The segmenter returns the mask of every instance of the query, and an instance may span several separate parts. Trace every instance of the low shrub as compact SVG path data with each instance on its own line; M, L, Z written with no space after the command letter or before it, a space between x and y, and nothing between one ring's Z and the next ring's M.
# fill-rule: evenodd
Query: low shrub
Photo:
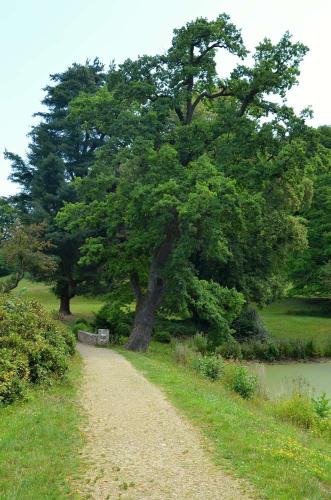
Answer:
M289 422L300 428L311 431L316 436L325 439L331 442L331 424L329 399L323 394L314 398L311 397L311 388L303 380L297 379L295 382L295 387L291 396L285 399L272 403L274 415L283 421Z
M248 369L244 366L239 364L226 364L224 370L224 385L229 389L237 393L245 399L249 399L253 397L256 393L258 388L258 379L256 374L250 373Z
M4 403L10 403L23 396L27 383L39 384L48 382L52 379L63 377L68 366L68 357L75 351L75 339L71 332L61 324L53 320L50 316L37 301L24 299L20 296L0 295L0 401Z
M317 418L311 399L305 395L296 393L291 396L291 398L287 399L274 403L274 412L277 417L284 421L292 423L300 427L305 429L309 429L313 428Z
M211 355L209 356L201 356L197 357L194 361L193 367L203 375L203 376L212 380L218 380L221 376L223 372L224 367L224 363L221 357L216 355Z
M201 333L196 333L190 340L190 345L192 349L193 350L203 355L205 355L208 351L208 340L206 336Z

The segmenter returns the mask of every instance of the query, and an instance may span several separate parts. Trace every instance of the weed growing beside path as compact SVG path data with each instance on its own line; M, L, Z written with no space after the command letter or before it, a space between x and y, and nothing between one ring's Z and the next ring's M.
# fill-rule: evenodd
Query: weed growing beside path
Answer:
M170 354L169 347L153 343L147 355L119 350L123 355L151 381L162 387L170 399L207 437L215 462L229 469L231 473L247 479L255 486L257 491L263 498L320 499L329 499L331 492L331 445L300 430L291 425L278 421L253 402L247 402L229 393L219 384L204 379L186 367L177 365Z
M76 401L77 382L80 378L81 370L80 358L76 355L71 362L70 369L65 381L54 385L46 390L41 388L31 390L27 401L0 408L0 499L7 499L16 498L21 500L30 499L49 499L72 498L70 482L79 472L80 466L80 457L78 452L82 444L82 439L79 431L80 411Z

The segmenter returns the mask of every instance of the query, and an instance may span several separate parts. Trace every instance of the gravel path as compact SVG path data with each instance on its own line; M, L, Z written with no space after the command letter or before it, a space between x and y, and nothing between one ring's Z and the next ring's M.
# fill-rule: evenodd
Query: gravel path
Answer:
M82 403L88 417L88 422L84 431L88 437L84 455L89 461L88 471L77 489L84 498L103 499L141 500L148 499L169 500L173 499L186 500L240 499L245 497L237 481L212 464L203 448L203 443L196 430L181 417L159 389L146 380L128 361L113 351L80 344L78 348L85 362L85 374L82 392Z

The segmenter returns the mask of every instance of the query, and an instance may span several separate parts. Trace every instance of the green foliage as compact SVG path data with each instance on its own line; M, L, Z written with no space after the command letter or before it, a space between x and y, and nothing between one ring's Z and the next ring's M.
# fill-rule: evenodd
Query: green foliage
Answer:
M111 302L107 302L99 311L95 316L93 323L93 326L96 330L100 328L107 328L110 332L110 341L115 344L118 343L119 338L124 336L127 337L131 331L133 318L132 312L123 308L122 302L119 300L112 300Z
M309 245L307 249L302 252L296 254L290 259L289 268L289 272L294 284L295 292L309 296L316 295L329 296L331 288L330 271L331 260L330 245L330 234L331 226L330 222L331 178L331 154L330 133L331 127L327 126L323 126L318 128L315 132L315 141L319 143L319 161L317 165L314 180L314 194L312 204L304 213L308 223L308 235Z
M200 356L194 359L194 365L193 363L194 368L198 371L205 377L210 379L214 381L220 379L222 375L224 368L224 364L222 358L216 355L211 355L207 356Z
M190 307L199 318L209 324L211 328L211 336L213 343L218 344L223 338L229 338L232 331L230 326L234 318L238 316L244 303L244 297L234 289L223 288L219 284L212 281L194 279L192 283L192 288L190 292L191 300Z
M15 226L10 230L6 238L2 243L0 249L5 261L12 271L12 275L0 284L0 290L2 293L7 292L17 287L20 281L24 278L24 274L27 272L38 274L45 277L49 274L52 274L56 268L55 260L51 256L44 254L51 245L49 241L44 239L45 225L41 224L33 224L24 226L17 220Z
M328 418L331 414L330 398L327 398L325 393L324 393L319 396L315 398L312 398L313 407L315 412L319 417L324 418Z
M87 321L83 319L79 319L75 321L75 322L72 326L72 331L77 339L78 331L82 330L85 331L87 330L88 332L90 328L88 321Z
M249 399L253 397L256 393L258 388L258 380L256 375L249 372L248 368L244 366L237 364L226 364L224 368L224 383L226 387L235 392L245 399Z
M0 197L0 242L5 240L8 238L17 219L18 213L5 197Z
M68 330L52 319L39 303L33 300L25 300L18 296L0 295L0 402L9 403L23 396L27 383L36 384L47 383L54 379L63 377L67 369L69 356L73 354L75 347L74 338Z

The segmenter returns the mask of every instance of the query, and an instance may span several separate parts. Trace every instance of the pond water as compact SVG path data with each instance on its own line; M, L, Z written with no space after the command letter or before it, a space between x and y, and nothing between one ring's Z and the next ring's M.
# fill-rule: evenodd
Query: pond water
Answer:
M308 390L313 390L316 396L325 392L331 400L331 361L327 362L311 363L268 364L264 364L254 365L268 393L272 397L276 397L280 395L291 393L295 385L309 383Z

